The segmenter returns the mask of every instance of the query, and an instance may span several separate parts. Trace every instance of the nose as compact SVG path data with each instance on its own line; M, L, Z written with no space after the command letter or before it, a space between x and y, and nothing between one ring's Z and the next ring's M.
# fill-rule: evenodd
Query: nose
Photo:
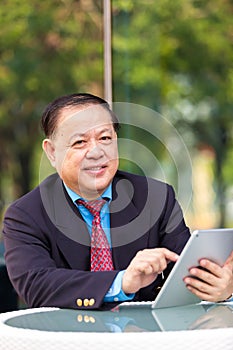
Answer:
M90 146L86 154L87 159L88 158L97 159L101 158L104 154L104 152L100 145L98 143L94 142L93 141L90 145Z

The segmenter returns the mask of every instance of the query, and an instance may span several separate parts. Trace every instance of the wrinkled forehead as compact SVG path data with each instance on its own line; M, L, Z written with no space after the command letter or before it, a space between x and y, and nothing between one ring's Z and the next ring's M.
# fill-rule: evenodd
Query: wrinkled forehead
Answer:
M66 107L61 110L57 124L55 134L60 134L77 132L76 133L84 134L90 131L108 127L112 128L113 126L111 115L103 106L99 105L90 105L86 106L78 106Z

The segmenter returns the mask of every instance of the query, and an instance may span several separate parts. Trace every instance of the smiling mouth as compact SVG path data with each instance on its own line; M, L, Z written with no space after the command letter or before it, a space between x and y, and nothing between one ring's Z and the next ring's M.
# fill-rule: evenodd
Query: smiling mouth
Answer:
M87 171L99 171L107 167L106 165L100 165L102 166L98 166L88 167L84 169Z

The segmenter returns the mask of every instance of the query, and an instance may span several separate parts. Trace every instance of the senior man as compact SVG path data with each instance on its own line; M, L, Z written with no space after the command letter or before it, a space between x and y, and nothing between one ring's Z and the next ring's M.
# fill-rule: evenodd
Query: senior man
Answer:
M43 148L56 173L48 177L37 187L11 205L6 213L4 221L5 258L10 278L17 292L29 307L53 306L64 308L99 309L119 302L131 300L138 301L154 299L190 236L189 230L185 224L181 209L175 197L174 191L170 185L153 179L118 170L117 132L119 128L119 121L105 100L90 94L71 94L57 99L50 103L45 110L42 117L42 126L46 137L43 142ZM203 265L208 271L195 268L192 273L203 281L188 277L187 287L202 299L213 301L224 300L233 292L232 272L233 255L222 268L204 258Z

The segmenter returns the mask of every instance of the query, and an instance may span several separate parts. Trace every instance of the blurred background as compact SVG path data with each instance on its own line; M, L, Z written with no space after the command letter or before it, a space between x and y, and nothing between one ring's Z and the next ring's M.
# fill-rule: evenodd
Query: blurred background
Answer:
M60 95L76 92L89 92L111 100L144 106L156 112L151 123L152 130L157 124L157 113L170 123L184 143L186 150L179 149L176 160L172 158L169 150L175 147L176 142L169 135L165 142L161 142L163 130L157 130L159 137L134 125L134 116L130 112L126 117L130 126L121 128L120 138L134 140L153 153L168 182L179 192L188 193L184 213L190 229L233 226L233 0L227 0L82 0L2 0L0 10L0 212L2 217L7 206L14 200L38 185L42 153L41 144L43 137L39 124L42 111L49 102ZM137 155L133 150L127 150L127 159L121 159L121 169L142 173L137 164ZM110 35L110 62L106 57L106 33ZM180 168L182 170L182 181L178 181ZM110 7L110 15L106 13L106 6ZM156 166L152 173L156 178L157 172ZM189 162L183 153L189 153ZM110 86L106 83L107 72ZM142 171L147 174L146 165ZM182 164L181 168L177 167L178 162Z

